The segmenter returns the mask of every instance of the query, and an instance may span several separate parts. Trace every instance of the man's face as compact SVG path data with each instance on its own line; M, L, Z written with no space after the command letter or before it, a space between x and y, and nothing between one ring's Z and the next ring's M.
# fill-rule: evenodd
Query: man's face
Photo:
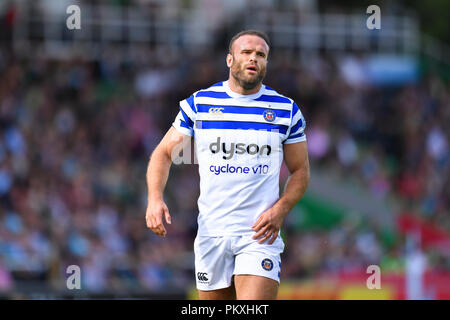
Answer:
M235 40L231 49L231 53L227 54L227 64L230 69L231 76L245 89L248 90L255 88L260 83L261 83L266 74L267 58L269 49L267 43L260 37L253 35L244 35Z

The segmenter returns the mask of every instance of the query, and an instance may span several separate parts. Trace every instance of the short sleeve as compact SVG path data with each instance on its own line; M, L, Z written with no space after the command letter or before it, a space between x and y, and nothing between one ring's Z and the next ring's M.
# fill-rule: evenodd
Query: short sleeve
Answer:
M283 141L284 144L288 144L306 141L306 133L305 135L306 122L298 106L295 102L293 102L293 106L291 120L291 124L289 129L287 138Z
M176 117L172 125L180 132L186 135L194 136L194 125L197 111L194 102L194 97L193 95L188 98L180 101L179 108L179 112Z

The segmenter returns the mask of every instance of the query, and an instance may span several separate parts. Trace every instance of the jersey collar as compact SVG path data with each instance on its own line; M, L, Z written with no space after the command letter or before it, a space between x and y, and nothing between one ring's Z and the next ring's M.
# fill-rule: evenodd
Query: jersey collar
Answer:
M248 95L243 95L235 92L230 89L229 85L228 80L227 80L223 82L223 85L225 89L225 91L229 96L233 98L244 99L256 99L260 97L263 93L265 89L265 85L263 83L259 91L256 93Z

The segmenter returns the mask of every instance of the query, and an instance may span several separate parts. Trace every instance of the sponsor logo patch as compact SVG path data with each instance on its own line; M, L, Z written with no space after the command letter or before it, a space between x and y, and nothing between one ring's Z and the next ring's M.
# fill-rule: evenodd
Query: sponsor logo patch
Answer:
M204 272L197 272L197 279L198 279L200 283L208 283L209 281L208 277L208 273Z
M263 269L267 271L271 271L273 268L273 264L272 260L271 260L267 258L265 259L263 259L261 265Z
M208 113L214 115L223 115L223 112L224 108L220 107L213 107L208 110Z
M269 122L273 122L276 118L276 114L275 111L271 110L266 110L263 112L263 116L265 120Z
M267 155L267 156L271 154L272 148L270 145L265 144L260 146L260 145L252 143L253 144L237 143L231 143L227 144L226 142L221 142L221 138L218 136L216 142L212 142L209 146L211 153L215 154L221 151L224 154L222 158L226 160L233 158L235 154L239 154L238 155L246 153L250 155L253 155L257 154L261 156Z

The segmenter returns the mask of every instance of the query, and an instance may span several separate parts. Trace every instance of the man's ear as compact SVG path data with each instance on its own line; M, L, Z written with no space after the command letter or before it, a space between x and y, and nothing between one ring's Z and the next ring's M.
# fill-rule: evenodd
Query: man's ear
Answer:
M233 58L232 54L228 53L226 59L227 66L230 68L232 64L233 60Z

